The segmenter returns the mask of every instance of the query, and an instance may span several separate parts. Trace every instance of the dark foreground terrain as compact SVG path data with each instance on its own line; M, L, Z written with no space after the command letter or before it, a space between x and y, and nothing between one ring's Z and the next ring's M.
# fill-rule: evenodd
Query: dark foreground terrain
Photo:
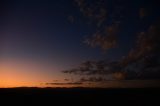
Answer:
M46 106L61 106L59 105L68 106L109 106L113 105L126 106L147 106L145 105L154 106L160 106L160 89L158 88L149 88L129 89L105 89L77 88L42 88L18 88L2 89L1 87L0 92L0 100L1 104L5 104L1 106L6 106L7 104L18 105L29 105L27 106L33 105L37 106L40 104Z

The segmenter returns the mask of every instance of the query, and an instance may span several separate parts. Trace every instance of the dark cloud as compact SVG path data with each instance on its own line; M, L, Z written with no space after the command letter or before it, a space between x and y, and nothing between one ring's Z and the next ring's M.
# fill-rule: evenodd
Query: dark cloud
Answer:
M70 79L64 79L64 81L70 81Z
M137 40L135 48L134 48L129 52L128 56L126 56L124 60L121 61L122 64L121 65L126 69L133 70L137 75L136 77L141 79L142 78L146 79L150 77L151 78L155 79L160 78L160 75L158 70L160 69L160 50L160 30L160 21L157 21L157 22L150 26L148 30L145 32L141 32L138 37Z
M72 83L46 83L46 85L82 85L84 83L79 82L76 82Z
M87 82L101 82L106 81L106 79L101 77L91 77L87 78L81 78L79 82L84 82L82 83Z
M126 56L125 60L123 62L127 64L131 63L132 62L144 59L146 59L146 60L150 58L150 59L154 57L155 56L159 57L160 47L160 36L159 38L160 30L159 32L160 27L160 23L159 21L155 24L150 26L148 30L149 31L139 33L136 43L135 49L134 47L131 51L130 51L128 56Z
M139 13L139 15L141 19L147 16L147 10L144 8L140 8Z
M118 80L122 80L126 79L127 74L124 72L116 72L112 74L114 79Z
M121 70L121 68L118 62L114 62L98 61L87 61L83 63L79 66L80 67L74 69L63 71L65 73L73 74L88 75L106 75L111 74L116 72L120 72Z
M53 82L58 82L60 80L53 80Z

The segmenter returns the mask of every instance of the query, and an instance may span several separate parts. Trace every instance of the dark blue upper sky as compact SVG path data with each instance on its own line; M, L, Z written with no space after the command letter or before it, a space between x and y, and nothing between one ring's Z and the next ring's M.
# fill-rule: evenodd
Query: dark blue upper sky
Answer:
M78 8L74 4L73 0L61 0L55 1L47 0L49 1L39 0L18 0L12 1L4 2L1 15L2 31L5 35L0 35L5 37L9 43L14 43L10 46L16 46L12 48L14 49L11 54L20 55L20 54L25 55L35 53L36 55L41 54L45 55L51 54L63 56L67 58L87 57L96 58L101 57L101 51L87 47L83 44L82 44L84 37L89 35L94 29L94 27L90 25L90 26L85 23L86 20L82 18ZM141 26L141 22L138 18L138 12L140 7L148 7L152 13L157 11L152 11L154 7L149 2L140 0L135 0L131 2L122 2L126 10L128 16L124 18L124 22L122 26L122 30L120 39L122 47L123 51L120 50L114 55L114 52L110 53L114 56L118 57L118 56L123 54L127 49L126 43L130 45L130 40L133 41L132 36L140 29L135 27L138 22ZM75 23L73 24L68 21L68 16L71 15L75 16ZM152 22L155 17L152 16L153 19L147 20L148 22L146 28ZM108 6L113 6L117 5L113 1L109 1L110 5Z

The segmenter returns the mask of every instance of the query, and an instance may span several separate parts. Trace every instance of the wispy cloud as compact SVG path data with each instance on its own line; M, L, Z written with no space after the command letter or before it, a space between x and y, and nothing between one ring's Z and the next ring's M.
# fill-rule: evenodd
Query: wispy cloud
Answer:
M75 82L71 83L46 83L46 85L82 85L84 83L78 82Z

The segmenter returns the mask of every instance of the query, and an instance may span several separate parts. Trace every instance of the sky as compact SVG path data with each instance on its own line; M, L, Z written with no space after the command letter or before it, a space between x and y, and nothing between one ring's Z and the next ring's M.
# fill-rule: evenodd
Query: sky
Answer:
M146 30L159 16L158 6L149 0L135 0L131 2L124 0L118 4L118 0L107 0L105 6L110 9L108 12L111 13L114 11L114 7L118 5L123 6L124 10L125 18L119 20L123 22L121 26L121 31L119 39L119 44L117 49L112 49L106 52L108 53L103 53L100 48L93 48L83 43L86 37L87 37L94 33L97 27L94 23L90 24L87 23L90 19L83 16L79 9L74 0L17 0L13 1L7 0L9 1L1 1L0 12L0 54L0 87L6 87L29 86L50 86L43 83L58 81L65 82L65 78L71 77L61 72L62 71L74 67L83 62L87 60L97 60L106 59L115 60L119 59L124 56L126 56L132 46L134 45L136 37L135 38L136 33L140 30ZM140 8L147 8L147 10L142 11L142 18L144 14L145 16L145 11L150 15L143 22L139 18L139 12ZM111 24L114 18L109 17L107 24ZM93 1L91 0L86 1L90 4ZM141 29L142 26L145 29Z

